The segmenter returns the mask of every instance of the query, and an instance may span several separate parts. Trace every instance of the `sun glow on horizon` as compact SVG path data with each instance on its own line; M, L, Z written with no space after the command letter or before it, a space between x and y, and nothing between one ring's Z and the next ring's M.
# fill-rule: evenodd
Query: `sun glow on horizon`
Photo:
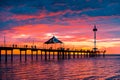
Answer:
M0 34L0 45L4 47L4 42L8 45L16 44L21 45L30 45L30 46L34 44L40 47L43 46L43 43L53 36L55 36L63 42L66 47L75 48L88 48L92 49L94 45L93 44L94 34L93 29L95 24L96 25L98 29L97 34L97 47L100 49L106 49L108 53L118 53L120 54L119 48L120 42L120 26L119 28L120 22L120 18L119 14L120 14L119 8L120 6L120 2L116 0L117 1L111 0L110 1L104 0L63 0L62 2L58 0L49 0L41 1L37 0L33 1L29 1L24 0L20 2L16 2L13 0L2 0L0 6ZM3 40L4 36L6 37L5 41ZM4 4L6 3L7 5Z

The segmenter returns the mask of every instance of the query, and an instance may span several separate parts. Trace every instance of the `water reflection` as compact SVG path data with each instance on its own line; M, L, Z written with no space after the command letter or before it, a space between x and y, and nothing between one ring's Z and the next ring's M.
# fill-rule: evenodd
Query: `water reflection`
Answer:
M46 60L48 61L42 60L37 61L35 60L31 61L28 56L28 60L27 62L21 61L23 62L19 62L19 60L17 56L16 55L15 60L12 64L11 62L5 63L2 62L0 65L0 80L34 80L104 80L117 79L115 78L120 79L119 74L120 76L120 68L119 70L120 62L120 56L109 56L105 58L83 58L79 59L61 60Z

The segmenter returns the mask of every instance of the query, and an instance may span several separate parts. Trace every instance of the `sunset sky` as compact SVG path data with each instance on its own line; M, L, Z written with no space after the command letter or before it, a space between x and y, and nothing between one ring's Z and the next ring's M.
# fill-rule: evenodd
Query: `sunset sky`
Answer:
M2 46L3 42L4 34L6 38L6 44L11 44L15 43L20 44L32 44L34 40L34 44L40 45L46 41L54 35L62 41L63 41L66 47L87 48L93 48L93 33L92 28L93 30L94 25L96 25L98 29L97 34L97 47L100 49L106 49L108 54L109 53L120 53L120 0L0 0L0 42Z

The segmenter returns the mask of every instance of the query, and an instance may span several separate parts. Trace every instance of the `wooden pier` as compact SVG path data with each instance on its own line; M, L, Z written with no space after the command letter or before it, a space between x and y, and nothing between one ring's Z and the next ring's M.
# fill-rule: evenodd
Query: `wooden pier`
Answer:
M34 58L33 56L35 55L36 56L36 60L40 59L39 58L47 60L54 59L56 58L58 60L69 59L73 58L74 60L74 58L87 57L92 57L105 56L105 52L106 52L105 50L101 51L97 49L96 44L96 36L97 28L95 24L93 29L94 35L94 48L91 50L87 50L79 49L81 50L75 49L74 50L72 49L60 47L56 49L48 48L50 49L38 48L37 49L36 45L32 45L31 47L28 47L28 45L24 45L24 47L18 47L17 45L13 44L12 46L8 47L7 48L5 41L6 43L5 36L4 39L4 47L0 47L0 63L2 60L2 55L1 51L4 50L5 52L5 59L4 57L6 63L8 60L8 56L7 58L8 54L7 51L11 51L11 55L10 53L11 58L11 62L13 62L14 58L13 60L13 56L16 54L13 52L15 49L19 50L20 54L19 53L20 59L21 62L22 60L22 56L23 58L22 52L24 52L24 58L26 62L27 60L27 55L31 55L31 60L32 62ZM58 43L59 44L63 44L63 42L58 39L54 36L53 37L48 40L49 41L44 42L44 44L54 44ZM28 50L32 51L28 54L27 53ZM32 54L34 53L32 52L36 52L36 54ZM41 57L38 56L40 55ZM40 50L40 54L39 52Z
M55 59L55 55L56 57L56 59L60 60L67 59L84 57L93 57L104 56L105 51L98 51L94 52L93 50L84 50L80 49L82 50L79 50L75 49L77 50L72 50L63 48L53 49L43 49L34 47L33 49L33 47L29 48L25 47L23 48L17 47L12 47L14 46L10 47L0 47L0 62L2 61L1 56L2 58L2 53L1 53L3 49L5 52L5 58L4 58L5 60L3 61L7 62L8 60L8 56L7 58L8 54L7 52L10 51L11 53L9 54L11 58L11 62L13 62L14 58L12 57L17 54L13 53L13 50L17 49L17 51L18 49L20 53L16 55L20 55L19 56L20 61L22 61L23 54L21 53L24 52L24 58L26 62L27 60L27 55L30 55L31 56L31 60L32 62L35 55L37 61L39 58L46 60ZM31 53L27 54L28 49L29 51L30 49ZM32 53L35 52L35 54ZM40 58L39 56L40 54Z

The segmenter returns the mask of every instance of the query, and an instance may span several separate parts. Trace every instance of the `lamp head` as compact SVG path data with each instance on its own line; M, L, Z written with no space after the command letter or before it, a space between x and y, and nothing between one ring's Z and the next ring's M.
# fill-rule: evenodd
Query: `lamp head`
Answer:
M93 31L97 31L96 25L94 25Z

